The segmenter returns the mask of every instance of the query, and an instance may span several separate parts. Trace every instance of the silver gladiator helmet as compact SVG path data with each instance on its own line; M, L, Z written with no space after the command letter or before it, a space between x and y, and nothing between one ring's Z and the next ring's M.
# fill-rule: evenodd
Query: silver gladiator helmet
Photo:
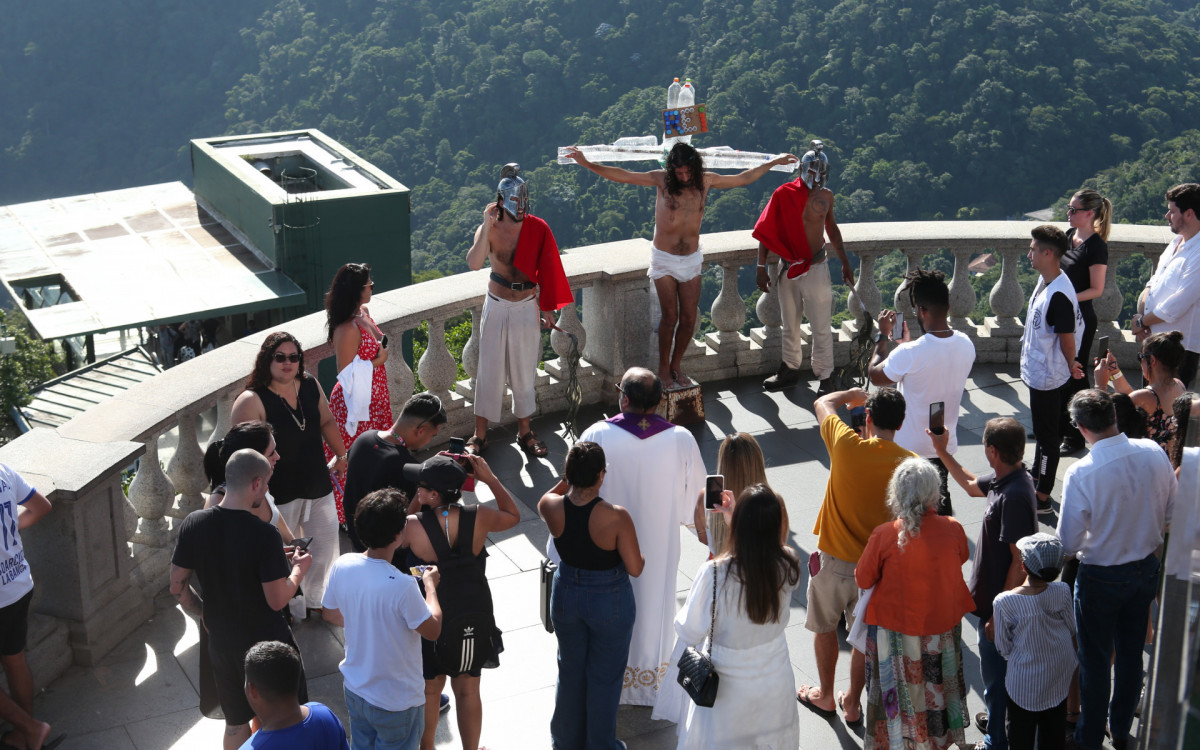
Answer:
M810 150L805 153L800 162L800 178L810 190L825 187L827 181L829 160L823 152L824 145L821 140L813 139L810 144Z
M519 176L520 166L516 163L508 163L502 167L500 181L497 188L498 194L497 201L514 220L522 221L528 209L529 197L527 182Z

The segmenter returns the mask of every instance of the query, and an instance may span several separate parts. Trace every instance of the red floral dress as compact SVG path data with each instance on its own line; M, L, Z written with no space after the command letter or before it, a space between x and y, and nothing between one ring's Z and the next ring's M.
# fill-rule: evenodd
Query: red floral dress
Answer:
M329 405L336 422L347 454L355 438L369 430L386 430L391 427L393 420L387 376L386 363L373 368L370 408L370 419L358 423L355 433L351 435L346 431L347 408L341 384L336 384L330 394ZM361 342L355 356L369 361L379 355L380 342L359 323ZM339 522L346 523L343 505L344 488L334 474L333 486ZM334 459L330 446L325 444L326 461ZM374 321L363 312L363 317L375 328Z

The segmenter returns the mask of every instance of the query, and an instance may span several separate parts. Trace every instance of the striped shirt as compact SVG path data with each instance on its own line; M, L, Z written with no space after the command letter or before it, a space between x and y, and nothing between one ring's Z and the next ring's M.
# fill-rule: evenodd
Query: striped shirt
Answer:
M1028 595L1009 591L999 594L994 601L994 640L996 649L1008 662L1005 685L1009 697L1019 706L1028 711L1040 711L1055 707L1066 698L1077 663L1076 651L1073 641L1076 631L1071 589L1063 582L1052 582L1042 594Z

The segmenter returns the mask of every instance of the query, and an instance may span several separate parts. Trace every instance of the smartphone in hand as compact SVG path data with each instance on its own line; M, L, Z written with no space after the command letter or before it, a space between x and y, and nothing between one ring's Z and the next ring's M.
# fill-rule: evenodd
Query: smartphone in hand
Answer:
M893 340L898 341L902 341L904 334L904 315L900 312L895 312L895 324L892 333Z
M1098 353L1097 360L1102 361L1106 359L1109 351L1109 336L1101 336L1098 340Z
M944 420L944 402L934 402L930 404L929 415L929 428L931 432L937 435L942 435L945 429Z
M724 475L707 475L706 480L705 508L712 510L719 508L722 501L722 494L724 490Z
M292 542L292 546L299 550L306 550L311 543L313 537L308 537L294 538Z
M387 334L384 334L380 342L382 348L387 348L389 340Z
M449 445L448 452L452 454L463 454L466 452L464 439L460 437L451 437L449 440Z

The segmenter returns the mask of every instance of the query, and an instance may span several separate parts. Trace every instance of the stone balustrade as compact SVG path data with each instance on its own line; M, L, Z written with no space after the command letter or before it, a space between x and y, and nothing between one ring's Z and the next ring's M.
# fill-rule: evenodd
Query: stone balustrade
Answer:
M196 423L199 413L217 407L216 437L228 430L231 402L242 390L265 331L234 342L171 369L95 407L58 429L37 429L0 448L0 459L30 479L56 506L51 516L25 533L27 553L41 591L36 610L60 625L32 647L31 660L42 685L66 667L63 642L68 640L73 661L91 666L152 614L151 598L167 584L171 546L181 518L201 505L205 487ZM1024 294L1017 283L1017 266L1029 245L1029 222L917 222L843 225L847 250L859 259L859 273L848 303L851 314L877 314L884 301L873 272L877 261L895 249L905 253L909 269L920 266L925 256L948 247L954 256L950 311L953 324L973 337L981 362L1018 362ZM562 261L582 307L582 321L572 306L562 310L550 342L557 358L547 361L536 379L540 412L557 413L567 408L567 363L574 335L583 357L575 378L583 403L616 401L610 383L631 365L654 365L657 355L658 303L646 274L650 242L636 239L569 250ZM468 310L477 329L487 277L485 269L377 294L371 302L372 316L394 341L427 322L429 343L416 368L424 387L442 397L450 423L442 438L466 434L473 425L472 401L480 347L473 333L462 354L467 380L457 382L457 365L445 341L445 324ZM743 335L747 306L737 287L738 269L755 264L756 244L745 230L704 236L705 261L721 268L722 287L710 310L715 331L694 342L683 366L699 383L774 372L779 362L782 323L777 298L761 294L755 309L761 326ZM1105 294L1095 303L1101 327L1121 361L1133 361L1133 338L1118 331L1114 320L1121 306L1116 260L1136 252L1156 257L1171 236L1165 227L1115 226L1109 244L1111 262ZM1003 263L999 281L989 293L990 316L979 326L967 319L977 305L966 264L986 249L995 251ZM310 370L333 353L325 339L324 314L313 314L279 326L299 338ZM393 407L397 411L414 389L414 373L401 357L387 362ZM851 320L836 333L835 360L844 365L857 324ZM165 472L159 461L159 440L178 426L178 445ZM121 488L122 471L141 458L127 498ZM908 301L898 293L894 303L903 310Z

